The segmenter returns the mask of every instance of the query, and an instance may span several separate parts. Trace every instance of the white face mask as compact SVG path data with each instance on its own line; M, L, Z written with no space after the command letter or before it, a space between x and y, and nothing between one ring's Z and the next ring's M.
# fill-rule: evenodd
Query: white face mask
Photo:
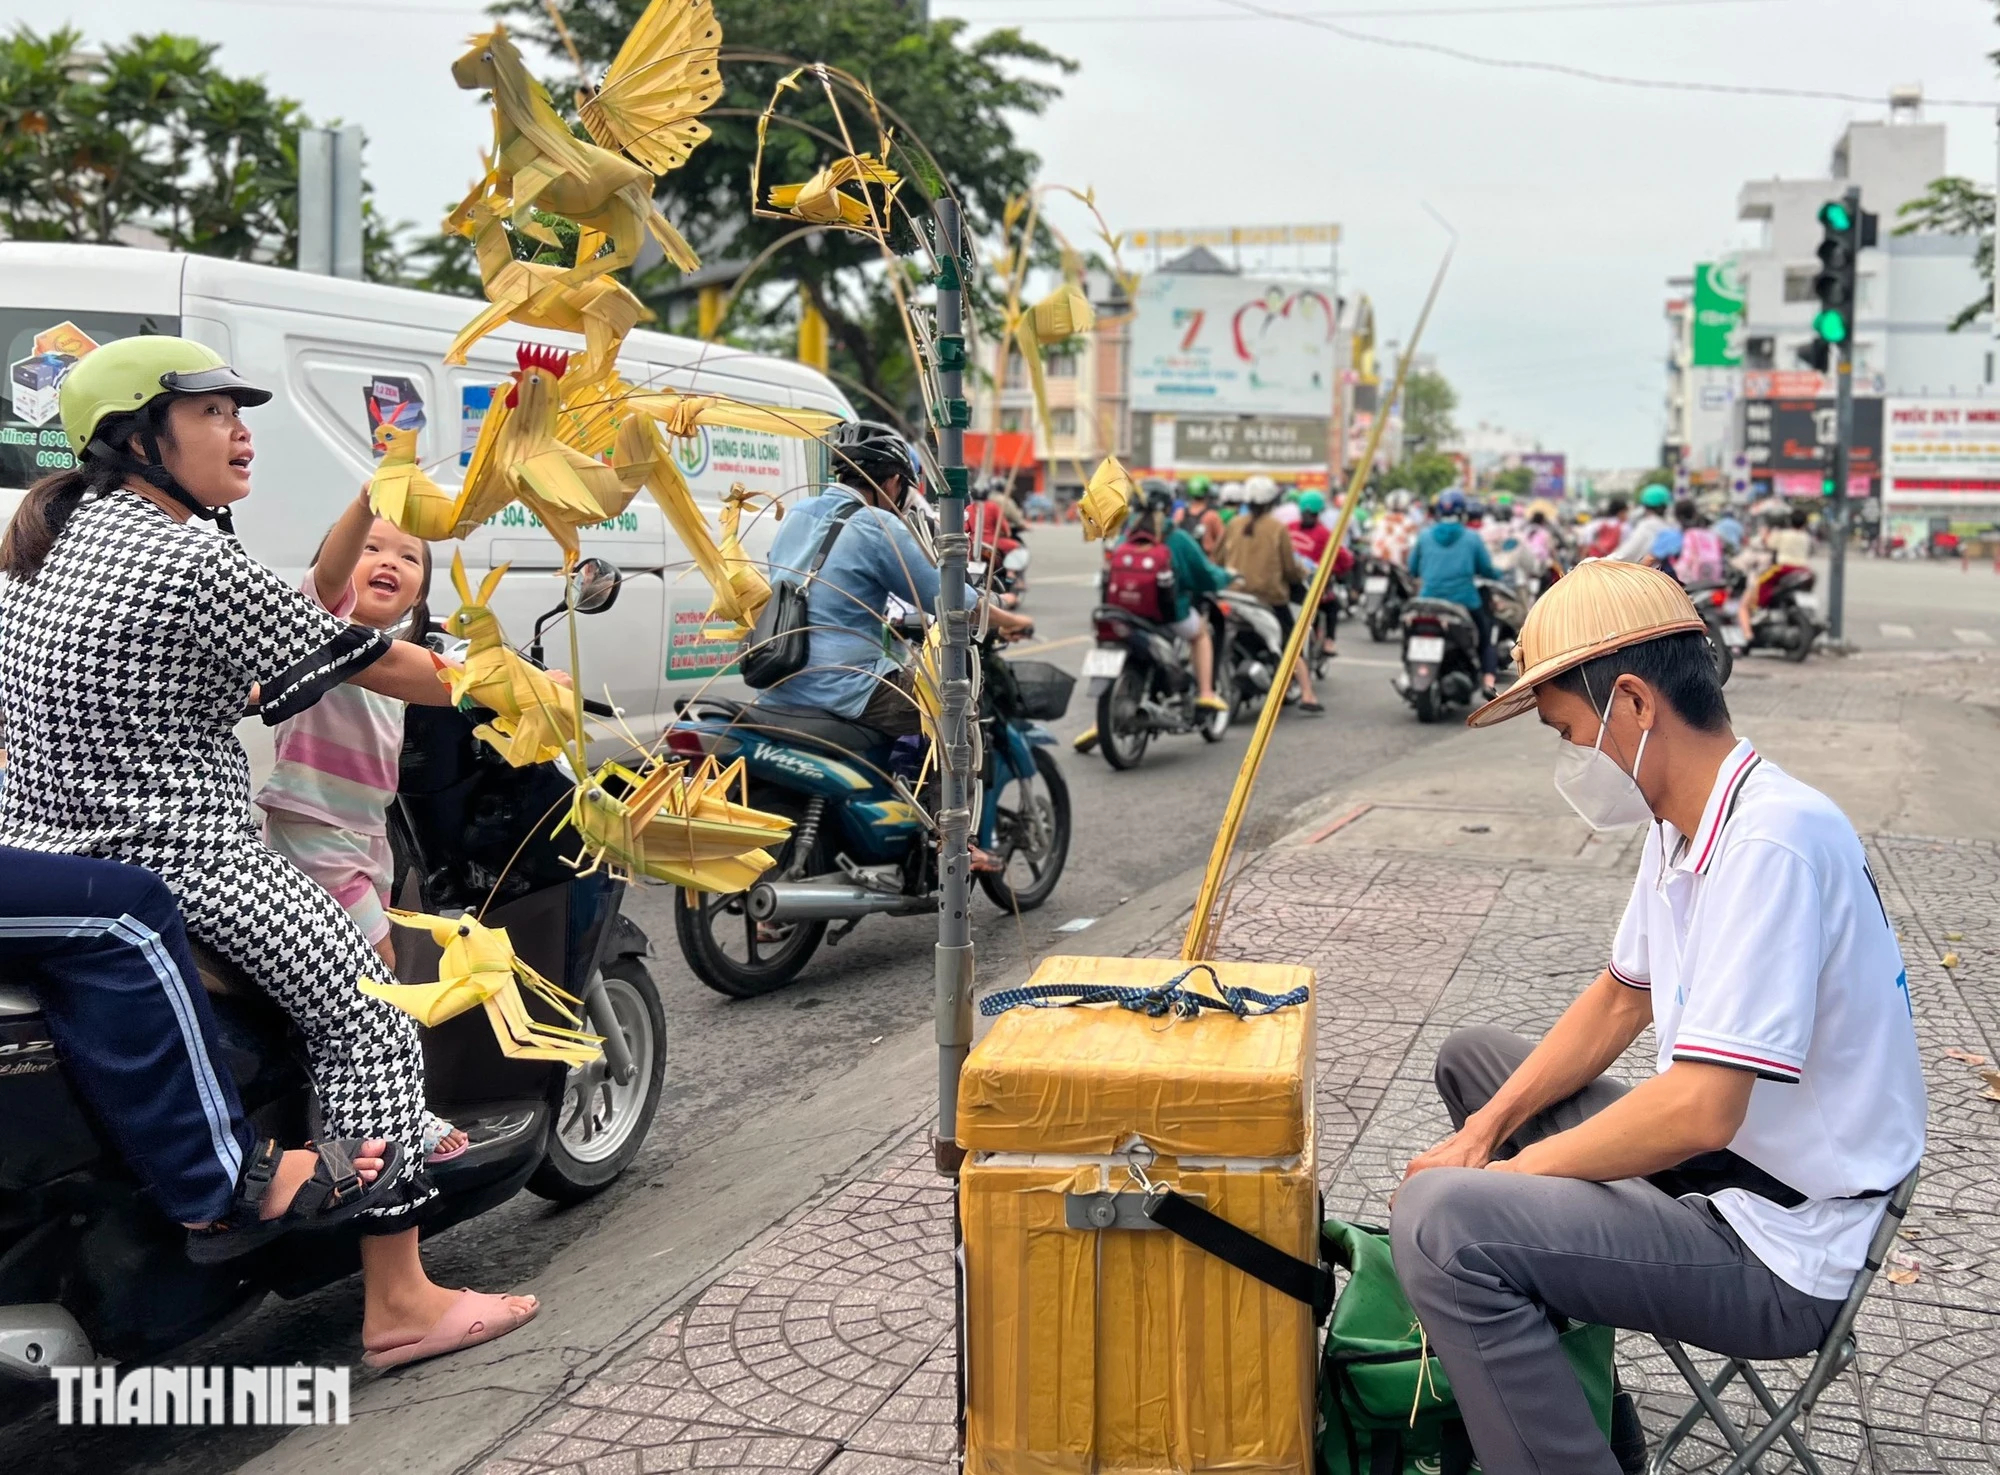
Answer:
M1628 828L1655 818L1636 780L1649 732L1643 730L1633 769L1629 774L1602 750L1612 702L1615 698L1615 688L1600 715L1600 729L1595 746L1587 749L1566 740L1561 742L1555 768L1554 787L1592 830L1605 831Z

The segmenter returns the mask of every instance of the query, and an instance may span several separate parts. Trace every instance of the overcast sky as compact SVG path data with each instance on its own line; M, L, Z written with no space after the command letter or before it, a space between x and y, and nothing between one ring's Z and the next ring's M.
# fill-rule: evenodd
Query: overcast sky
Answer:
M1049 114L1023 126L1051 181L1093 187L1114 228L1336 220L1344 226L1343 289L1372 295L1384 338L1405 336L1446 239L1422 208L1427 201L1460 231L1460 251L1426 344L1461 392L1460 418L1516 427L1587 466L1652 464L1661 437L1664 281L1736 242L1735 195L1745 177L1819 177L1846 121L1884 116L1884 105L1636 89L1359 42L1308 24L1245 14L1251 8L1309 14L1359 33L1646 79L1820 89L1876 97L1896 83L1921 82L1930 98L2000 99L1989 52L2000 46L1991 0L933 0L933 14L1020 28L1082 64ZM387 213L430 223L471 181L488 127L483 109L451 86L447 69L482 14L474 0L179 0L168 12L149 0L0 0L0 19L46 27L66 18L100 41L163 24L221 41L229 68L259 74L319 117L338 115L368 128L370 172ZM1993 112L1933 106L1926 118L1951 125L1949 167L1987 183L1996 173Z

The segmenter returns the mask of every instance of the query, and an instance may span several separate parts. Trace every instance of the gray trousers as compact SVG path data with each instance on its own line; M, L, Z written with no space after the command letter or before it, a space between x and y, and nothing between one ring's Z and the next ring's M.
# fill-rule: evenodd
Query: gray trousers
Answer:
M1641 1179L1608 1183L1442 1167L1422 1172L1401 1185L1392 1209L1391 1230L1396 1271L1449 1378L1474 1450L1486 1475L1618 1475L1618 1467L1559 1344L1551 1315L1666 1335L1715 1352L1757 1360L1798 1356L1817 1348L1843 1303L1809 1296L1768 1270L1701 1198L1676 1199ZM1474 1027L1452 1034L1439 1053L1435 1080L1455 1128L1488 1101L1531 1052L1531 1042L1500 1028ZM1625 1086L1602 1079L1530 1120L1502 1150L1501 1156L1580 1123L1624 1094Z

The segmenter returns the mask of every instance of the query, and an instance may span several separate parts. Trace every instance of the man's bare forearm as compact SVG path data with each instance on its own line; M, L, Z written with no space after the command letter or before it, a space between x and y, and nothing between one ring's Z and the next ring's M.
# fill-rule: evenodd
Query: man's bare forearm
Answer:
M1486 1140L1488 1147L1497 1147L1539 1112L1567 1098L1597 1079L1627 1049L1651 1020L1650 998L1645 992L1620 983L1607 970L1579 996L1485 1107L1468 1119L1466 1127Z

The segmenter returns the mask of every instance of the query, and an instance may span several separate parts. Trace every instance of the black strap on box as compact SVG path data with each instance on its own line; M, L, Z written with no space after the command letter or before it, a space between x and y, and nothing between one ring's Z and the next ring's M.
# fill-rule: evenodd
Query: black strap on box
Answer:
M1142 1211L1156 1224L1264 1284L1312 1308L1316 1325L1325 1321L1334 1303L1335 1283L1332 1270L1326 1264L1306 1262L1262 1240L1213 1213L1200 1204L1169 1189L1158 1187L1147 1196Z

